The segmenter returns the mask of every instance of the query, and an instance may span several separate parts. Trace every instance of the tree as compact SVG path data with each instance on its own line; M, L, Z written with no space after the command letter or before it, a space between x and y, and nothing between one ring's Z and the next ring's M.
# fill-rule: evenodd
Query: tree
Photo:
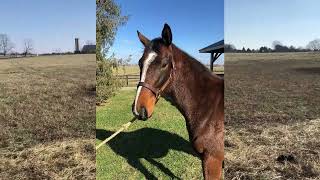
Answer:
M23 53L25 57L29 54L30 54L33 49L33 40L31 39L25 39L23 43L24 50Z
M271 52L271 49L265 46L261 47L260 47L259 51L260 53L264 53Z
M98 105L113 95L115 90L120 86L118 81L113 77L112 72L112 68L118 64L116 59L113 54L107 58L108 49L112 46L118 27L125 24L128 20L128 16L122 16L120 8L113 0L96 0L96 53L96 58L97 62L96 69L96 87L97 93L96 101Z
M225 44L224 46L225 52L235 52L236 50L235 46L232 44Z
M125 59L121 59L119 60L121 65L122 65L123 73L126 74L126 66L129 65L130 60L131 62L132 56L133 55L129 55L129 57Z
M13 48L14 46L9 37L7 34L0 34L0 51L5 57L9 51L10 52Z
M62 52L60 48L56 48L58 49L53 49L52 54L58 54L58 55L62 54Z
M86 45L95 45L95 42L90 40L87 40L86 43Z
M307 49L309 49L313 51L320 51L320 39L316 39L314 40L309 42L307 46L306 45Z
M97 51L97 60L100 61L107 54L109 49L112 45L118 28L120 25L124 25L127 21L128 20L128 16L122 16L121 13L120 7L112 0L96 0L96 29Z
M275 51L276 47L276 46L280 45L281 47L283 45L280 41L276 40L272 42L272 47Z
M272 46L274 51L277 52L289 52L290 51L289 47L288 47L284 45L279 41L275 40L274 42L273 40Z
M289 48L289 52L297 52L297 50L292 44Z

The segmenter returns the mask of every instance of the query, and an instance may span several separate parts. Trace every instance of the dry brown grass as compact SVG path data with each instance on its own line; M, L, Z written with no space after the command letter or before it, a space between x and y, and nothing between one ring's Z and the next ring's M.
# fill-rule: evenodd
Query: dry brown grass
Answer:
M225 54L225 68L226 90L225 88L226 126L225 144L226 148L225 175L226 179L317 179L320 175L320 89L320 55L315 53L293 53L287 54L283 53L279 54Z
M93 157L95 152L91 150L84 152L81 147L87 143L88 148L94 142L95 136L95 55L70 55L66 56L56 56L10 59L0 61L0 142L0 177L12 177L13 180L19 178L26 179L31 178L35 175L46 177L71 179L83 175L83 179L94 178L88 171L92 171L95 162L94 158L89 158L91 160L83 164L78 156L84 156L84 161L89 157ZM62 145L75 140L71 145L72 152L64 151ZM62 162L68 168L62 168L61 171L57 170L54 162ZM50 154L43 154L46 148L55 153L57 157L53 158ZM78 168L83 168L75 177L70 171ZM62 158L66 152L70 158ZM68 169L69 159L73 167ZM11 165L6 164L11 162Z
M92 140L74 139L69 140L57 141L56 142L37 145L31 148L27 148L18 152L6 153L1 159L0 167L3 172L1 174L1 178L6 179L95 179L95 152Z

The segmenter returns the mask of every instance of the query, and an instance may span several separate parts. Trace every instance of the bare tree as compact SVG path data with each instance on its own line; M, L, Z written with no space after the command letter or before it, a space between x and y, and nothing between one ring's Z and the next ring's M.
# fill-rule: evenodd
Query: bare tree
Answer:
M86 45L95 45L95 42L90 40L87 40L86 43Z
M62 50L59 48L55 49L54 49L52 53L53 54L62 54Z
M0 51L5 57L9 51L10 52L13 48L14 46L9 37L7 34L0 34Z
M33 43L32 39L25 39L23 43L24 47L24 49L23 53L25 57L29 54L30 54L33 49Z
M320 39L316 39L314 40L309 42L307 46L306 45L307 49L309 49L315 51L320 51Z
M126 75L126 66L128 66L130 61L132 60L132 55L129 55L128 58L124 59L121 58L121 60L120 58L118 63L121 65L122 65L122 67L124 75Z

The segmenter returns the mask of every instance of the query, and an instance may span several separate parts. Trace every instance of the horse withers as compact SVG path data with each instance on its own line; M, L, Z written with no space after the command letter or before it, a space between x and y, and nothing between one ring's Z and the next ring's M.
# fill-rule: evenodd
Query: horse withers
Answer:
M224 80L210 71L201 63L177 47L172 42L172 33L169 25L165 24L162 33L162 37L150 40L143 35L138 31L138 36L144 47L143 55L139 61L140 73L140 81L138 84L136 97L133 103L132 110L135 116L141 120L145 120L151 117L157 101L160 95L175 105L185 118L190 141L193 147L200 157L202 161L203 173L205 179L220 179L222 175L222 164L224 157Z

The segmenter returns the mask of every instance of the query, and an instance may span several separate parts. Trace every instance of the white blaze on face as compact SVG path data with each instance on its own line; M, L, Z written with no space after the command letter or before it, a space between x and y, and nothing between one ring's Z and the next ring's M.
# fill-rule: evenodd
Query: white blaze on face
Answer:
M151 51L148 55L144 63L142 70L141 76L141 80L139 81L144 82L145 82L145 78L146 78L147 71L150 65L155 59L157 55L155 52ZM142 87L143 86L139 86L137 90L137 92L135 100L134 111L135 115L139 115L138 111L137 110L137 102L140 95L140 94Z

